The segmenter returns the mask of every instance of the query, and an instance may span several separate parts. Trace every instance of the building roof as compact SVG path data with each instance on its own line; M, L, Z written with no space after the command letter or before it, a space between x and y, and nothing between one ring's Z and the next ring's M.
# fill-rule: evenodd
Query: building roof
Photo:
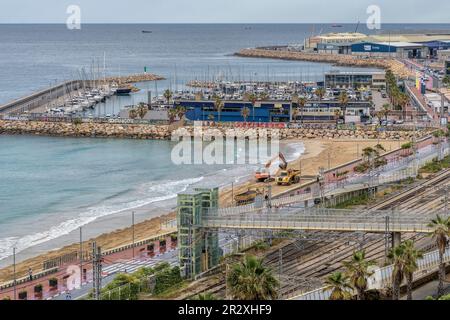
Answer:
M348 40L365 38L368 36L367 35L360 33L329 33L323 35L317 36L317 38L329 40L338 39L348 39Z
M399 48L408 47L421 47L425 46L422 44L407 42L377 42L376 44L382 45L395 47Z
M386 34L380 35L372 35L368 37L367 41L382 42L409 42L414 43L419 42L442 41L450 41L450 34L390 34L392 35Z
M324 73L326 74L324 75L385 75L385 71L347 71L333 70L329 72Z

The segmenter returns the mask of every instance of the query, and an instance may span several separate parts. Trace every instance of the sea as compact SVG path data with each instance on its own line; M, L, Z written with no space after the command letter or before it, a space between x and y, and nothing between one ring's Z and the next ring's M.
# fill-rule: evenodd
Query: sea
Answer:
M136 223L175 209L177 194L192 187L215 184L220 187L242 182L253 175L256 165L201 165L177 166L171 160L171 153L174 143L167 141L143 141L131 140L2 135L0 139L0 266L9 265L14 246L19 261L77 241L80 226L86 238L131 225L131 212L135 211ZM167 78L156 83L140 83L141 92L131 96L117 104L100 106L94 111L98 114L115 113L124 106L146 100L149 90L154 95L162 94L163 89L182 90L188 81L221 79L227 81L247 80L282 81L322 81L324 73L333 70L360 70L346 67L335 67L329 64L236 57L232 54L243 48L291 44L302 44L304 39L314 33L355 31L356 25L347 24L337 29L331 25L291 24L160 24L140 25L128 24L108 25L94 24L82 25L81 30L68 30L65 25L0 24L0 105L62 81L80 78L80 74L94 74L97 69L108 75L122 75L147 71ZM449 25L384 25L384 31L412 32L416 30L449 29ZM303 143L286 143L281 147L290 161L305 153ZM374 33L361 25L358 31L365 33ZM152 33L142 33L143 29Z

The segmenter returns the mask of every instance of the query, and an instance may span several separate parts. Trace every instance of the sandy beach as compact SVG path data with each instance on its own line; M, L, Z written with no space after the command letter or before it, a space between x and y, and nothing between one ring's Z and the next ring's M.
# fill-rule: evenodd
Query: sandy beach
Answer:
M328 168L328 166L333 167L352 161L360 157L359 155L365 147L377 145L378 140L314 140L301 141L295 140L288 141L294 143L303 142L306 151L296 160L289 163L289 167L294 168L302 168L302 175L308 176L316 175L320 167ZM89 244L94 240L105 250L128 244L132 242L132 227L122 227L123 220L117 220L117 230L110 232L104 233L99 236L94 235L83 243L83 247L87 248ZM79 243L72 244L25 260L18 263L16 267L18 279L26 275L30 266L35 273L42 269L42 263L47 260L79 250ZM135 240L137 241L149 238L162 232L164 227L164 223L176 218L175 212L162 215L153 209L154 213L150 214L153 218L140 222L135 225ZM239 185L234 188L234 194L245 191L250 188L255 188L262 187L265 183L257 183L252 179ZM232 193L230 188L221 189L220 200L220 206L228 206L232 204ZM11 280L13 276L13 269L10 265L9 267L0 269L0 283ZM403 141L397 141L381 140L380 143L384 146L387 151L393 150L400 147ZM276 195L286 190L286 187L276 185L272 184L273 195Z

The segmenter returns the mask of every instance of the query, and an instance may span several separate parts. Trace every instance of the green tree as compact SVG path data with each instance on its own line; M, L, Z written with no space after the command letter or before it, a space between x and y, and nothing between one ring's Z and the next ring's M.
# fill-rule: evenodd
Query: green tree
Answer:
M348 300L352 298L351 290L353 289L349 282L349 278L344 274L340 272L333 272L325 281L325 291L331 290L330 300Z
M448 240L450 228L450 218L444 218L438 215L427 225L432 229L431 235L436 242L439 254L439 276L438 291L437 293L440 298L444 293L444 283L446 274L446 270L444 261L444 257Z
M234 299L241 300L266 300L275 299L277 296L277 289L279 285L278 281L274 276L271 269L270 269L262 265L262 260L254 256L246 255L242 261L233 265L226 280L231 293Z
M365 292L367 289L367 280L374 272L369 271L369 267L375 265L375 261L370 261L366 259L364 250L361 251L355 251L352 256L350 261L344 262L343 264L346 269L346 274L349 278L350 282L352 286L357 292L358 300L365 300Z

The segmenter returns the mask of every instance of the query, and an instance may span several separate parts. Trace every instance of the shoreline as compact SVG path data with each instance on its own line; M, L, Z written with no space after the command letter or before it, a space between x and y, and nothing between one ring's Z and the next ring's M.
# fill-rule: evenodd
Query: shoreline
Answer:
M331 156L331 167L339 165L348 162L357 158L357 151L367 146L377 144L377 140L348 140L344 141L316 140L309 140L301 141L297 139L286 141L283 143L297 143L302 142L305 149L304 153L298 158L288 163L290 168L297 168L301 165L304 175L316 175L317 171L320 166L326 166ZM118 219L118 227L114 231L101 233L97 235L92 235L89 240L85 240L83 246L87 245L94 239L106 250L131 243L131 235L132 231L131 224L123 227L123 219ZM166 221L176 219L176 213L172 211L168 213L163 213L157 209L153 212L154 216L135 224L135 242L152 236L161 232L161 226ZM36 256L23 260L17 264L17 273L18 277L22 276L27 274L28 266L31 266L35 272L41 269L42 262L49 259L76 251L79 249L79 243L76 242L58 249L50 250ZM254 188L263 186L263 184L254 182L252 177L235 186L234 192L244 192L249 188ZM220 200L220 206L231 206L231 191L229 187L221 189ZM12 265L4 268L0 269L0 283L5 282L12 277ZM388 151L397 148L401 142L393 140L394 141L381 141ZM285 191L285 187L281 186L273 185L273 196Z

